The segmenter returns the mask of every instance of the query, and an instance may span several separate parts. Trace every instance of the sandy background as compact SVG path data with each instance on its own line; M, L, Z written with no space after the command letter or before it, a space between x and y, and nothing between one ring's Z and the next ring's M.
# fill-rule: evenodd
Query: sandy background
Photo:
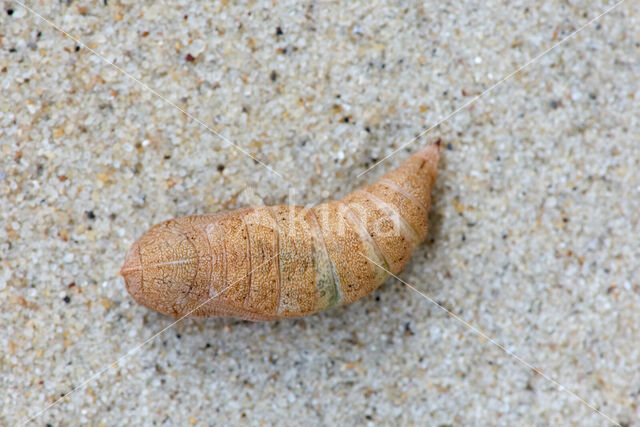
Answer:
M0 0L0 424L13 425L26 420L170 324L171 320L135 304L118 273L128 246L152 224L174 216L215 211L264 202L310 204L345 194L397 165L408 153L404 150L361 177L361 172L614 4L610 1L428 1L424 2L226 1L28 1L27 5L86 44L81 46L12 1ZM301 320L256 324L229 319L181 321L35 419L35 424L231 425L235 424L608 425L612 423L565 391L570 390L622 425L640 425L640 97L640 2L629 0L409 146L411 151L440 137L445 143L431 216L432 230L401 277L567 389L561 389L452 318L440 308L394 279L360 302ZM277 176L175 108L184 110L282 175ZM92 54L88 46L172 103L174 107Z

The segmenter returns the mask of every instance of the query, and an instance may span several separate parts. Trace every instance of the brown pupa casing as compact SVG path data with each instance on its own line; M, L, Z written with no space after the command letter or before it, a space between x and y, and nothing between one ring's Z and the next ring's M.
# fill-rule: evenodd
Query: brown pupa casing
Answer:
M370 293L386 280L389 271L396 274L404 268L414 250L426 236L431 189L436 179L440 144L433 144L411 156L396 169L386 174L375 183L358 190L340 200L327 202L312 208L285 205L252 207L214 214L188 216L166 221L154 226L133 244L127 255L121 273L125 278L127 289L136 301L147 307L174 317L233 317L256 321L305 316L333 306L352 303Z

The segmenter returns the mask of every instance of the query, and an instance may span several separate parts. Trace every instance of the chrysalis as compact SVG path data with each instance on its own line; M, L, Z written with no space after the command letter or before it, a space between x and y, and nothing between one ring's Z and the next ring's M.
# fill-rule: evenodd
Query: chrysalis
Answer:
M397 169L387 173L375 183L358 190L342 199L321 204L312 208L285 205L252 207L214 214L188 216L166 221L154 226L133 244L127 255L121 273L125 278L127 289L136 301L150 308L174 317L203 317L220 316L262 321L305 316L333 306L352 303L370 293L386 280L389 271L395 274L403 269L414 250L426 236L431 189L437 176L439 144L433 144L411 156Z

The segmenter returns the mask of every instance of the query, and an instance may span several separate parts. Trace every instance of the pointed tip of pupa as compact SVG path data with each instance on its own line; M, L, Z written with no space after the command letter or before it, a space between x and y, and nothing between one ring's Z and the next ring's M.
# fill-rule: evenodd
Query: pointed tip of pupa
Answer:
M437 164L439 159L441 142L440 138L433 143L429 145L422 149L416 154L420 157L424 159Z

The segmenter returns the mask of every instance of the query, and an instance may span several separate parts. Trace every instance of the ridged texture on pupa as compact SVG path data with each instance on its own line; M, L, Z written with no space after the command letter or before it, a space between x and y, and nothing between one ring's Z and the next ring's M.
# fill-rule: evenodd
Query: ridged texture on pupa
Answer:
M138 302L150 308L174 317L200 317L221 316L260 321L308 315L333 306L351 303L372 292L389 276L385 269L397 274L403 269L417 245L425 238L427 231L427 216L430 205L430 192L436 178L440 145L434 144L411 156L397 169L386 174L375 183L354 192L341 200L327 202L312 208L293 206L258 206L215 214L187 216L157 224L132 245L121 272L125 279L128 291Z

